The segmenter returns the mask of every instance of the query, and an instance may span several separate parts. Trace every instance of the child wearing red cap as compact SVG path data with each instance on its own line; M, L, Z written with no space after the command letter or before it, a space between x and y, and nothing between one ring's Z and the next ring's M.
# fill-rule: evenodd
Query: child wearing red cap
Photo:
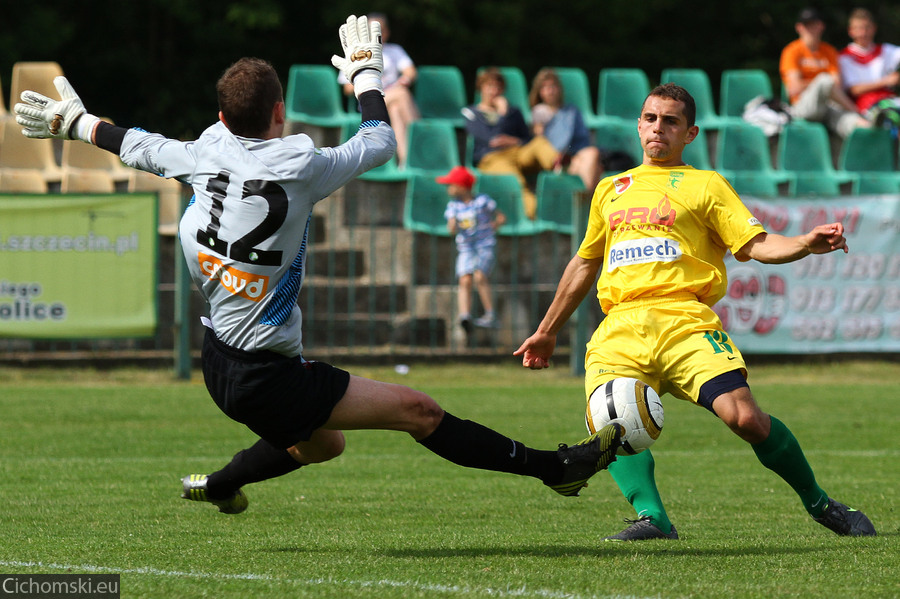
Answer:
M488 278L495 262L496 231L505 221L505 215L498 209L495 201L486 194L472 195L472 188L475 182L475 176L463 166L456 166L445 175L436 178L436 182L448 185L447 192L450 197L445 213L450 234L454 234L458 252L456 264L456 275L459 281L458 294L459 323L467 333L471 333L473 325L488 328L496 328L498 324L493 308L490 286ZM471 293L474 284L485 312L483 316L473 321L471 314Z

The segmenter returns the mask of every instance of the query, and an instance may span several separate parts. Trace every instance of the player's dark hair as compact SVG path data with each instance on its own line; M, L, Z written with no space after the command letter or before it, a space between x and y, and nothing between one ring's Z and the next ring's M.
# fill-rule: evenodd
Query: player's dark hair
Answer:
M684 113L689 127L695 126L696 116L696 107L695 100L686 89L676 84L670 82L658 86L651 91L647 97L658 97L667 98L684 103Z
M283 101L283 90L276 71L268 61L255 58L242 58L229 67L220 78L216 86L219 108L230 131L236 135L261 139L270 126L273 108L279 102Z

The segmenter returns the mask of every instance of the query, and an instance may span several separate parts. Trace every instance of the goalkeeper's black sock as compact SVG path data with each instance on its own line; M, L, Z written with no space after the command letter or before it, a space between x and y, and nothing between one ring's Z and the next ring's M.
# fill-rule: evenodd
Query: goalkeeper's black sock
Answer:
M277 448L261 438L254 445L235 454L230 463L220 470L209 475L207 481L207 491L210 498L215 499L221 499L228 498L244 485L277 477L291 472L304 465L295 460L286 450Z
M555 451L548 451L532 449L491 429L470 420L462 420L446 412L436 429L427 437L419 441L421 445L443 458L461 466L535 477L551 484L557 483L561 476L562 468Z

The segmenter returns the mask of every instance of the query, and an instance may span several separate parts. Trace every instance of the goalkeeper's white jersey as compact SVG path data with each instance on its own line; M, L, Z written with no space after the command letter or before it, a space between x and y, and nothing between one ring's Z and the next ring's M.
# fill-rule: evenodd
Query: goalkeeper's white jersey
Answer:
M302 354L301 313L296 301L304 278L310 217L314 204L365 171L389 160L396 144L391 126L379 121L366 122L359 133L345 143L333 148L316 148L310 138L303 134L268 140L235 137L221 122L209 127L196 141L182 142L134 129L127 132L119 155L130 166L188 183L195 195L180 222L179 236L193 281L210 305L210 318L217 337L230 346L248 351L269 350L291 356Z

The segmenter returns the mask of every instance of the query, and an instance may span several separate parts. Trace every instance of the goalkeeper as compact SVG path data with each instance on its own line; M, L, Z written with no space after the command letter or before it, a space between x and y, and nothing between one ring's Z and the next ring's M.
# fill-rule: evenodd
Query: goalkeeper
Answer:
M181 142L139 130L116 127L86 113L78 96L63 77L55 79L61 102L27 90L14 109L26 137L77 139L116 153L129 166L186 182L193 186L194 198L180 221L179 236L192 279L211 308L202 353L202 369L209 393L222 411L261 437L254 445L237 453L224 468L209 475L197 474L182 478L184 499L212 502L223 513L241 513L248 505L242 486L286 474L306 465L330 460L344 451L344 429L385 429L405 431L425 448L459 465L535 477L562 495L576 495L589 478L614 460L622 430L614 425L576 444L547 451L531 449L484 426L449 415L428 395L406 387L361 378L325 363L305 360L302 355L301 313L296 301L305 276L308 227L313 205L365 171L389 160L396 147L381 90L382 48L379 23L351 16L339 30L344 56L333 56L332 63L352 82L363 113L359 133L336 148L315 148L307 135L284 136L285 106L279 78L269 62L245 57L228 68L217 83L220 119L193 142Z

